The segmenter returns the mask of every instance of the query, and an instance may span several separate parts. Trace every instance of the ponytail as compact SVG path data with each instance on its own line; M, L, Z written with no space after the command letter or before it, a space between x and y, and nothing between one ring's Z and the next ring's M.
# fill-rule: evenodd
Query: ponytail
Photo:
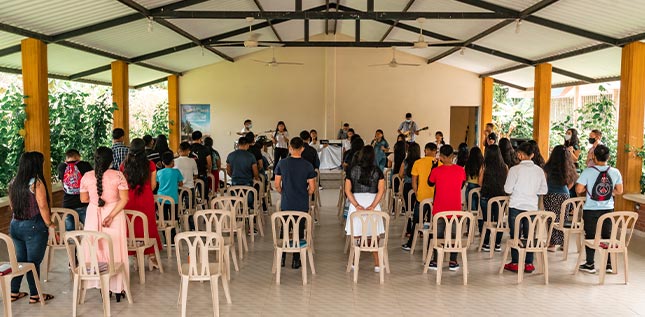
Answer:
M113 160L113 153L111 149L106 147L99 147L96 151L94 155L95 165L95 175L97 182L96 186L97 188L98 202L98 206L101 207L105 206L106 202L102 199L103 189L103 176L105 172L109 169L112 164Z

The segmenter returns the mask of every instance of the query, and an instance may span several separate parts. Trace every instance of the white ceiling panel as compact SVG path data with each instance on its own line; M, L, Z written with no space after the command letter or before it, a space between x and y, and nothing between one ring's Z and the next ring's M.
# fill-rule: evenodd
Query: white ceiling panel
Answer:
M102 66L109 65L113 60L103 57L62 46L53 44L47 45L48 69L49 73L69 75L81 72Z
M189 42L189 40L162 26L156 23L153 23L152 33L148 31L148 25L147 20L143 19L115 27L73 38L70 41L128 57L133 57L160 50L175 46Z
M563 69L586 76L594 78L603 78L615 76L619 76L621 71L621 54L622 52L620 48L614 47L573 57L552 62L553 67L557 67Z
M218 50L229 56L234 57L232 58L237 58L263 50L268 49L265 47L252 48L240 47L219 47Z
M492 76L494 78L506 82L521 86L526 88L530 88L534 86L534 75L535 67L527 67L521 69L510 72L505 73ZM568 83L577 82L577 79L572 78L555 73L552 73L552 85Z
M149 9L163 6L181 1L182 0L135 0L137 3Z
M107 71L103 72L91 75L91 76L84 77L83 79L88 80L100 81L105 82L111 83L112 79L111 75L111 71ZM132 82L130 81L129 85L132 85ZM129 71L129 75L131 75L130 73Z
M407 3L407 1L401 0L378 0L374 2L374 11L402 11ZM362 11L367 11L367 1L363 0L345 0L347 1L342 1L341 5L344 5L348 7Z
M207 50L199 47L196 47L191 49L185 50L172 54L145 61L146 63L172 70L183 72L214 63L224 60L222 58Z
M541 26L528 22L522 22L518 32L516 27L516 23L512 23L492 34L476 42L477 44L511 54L533 60L548 56L598 44L598 42Z
M438 62L450 65L462 69L479 74L485 73L500 69L517 65L518 64L492 55L479 52L472 49L465 49L462 56L461 51L452 54L438 61Z
M21 43L21 40L25 38L25 37L4 32L0 32L0 49L2 49L8 47L17 45Z
M536 13L535 15L576 27L616 38L621 38L645 32L645 1L621 0L578 0L570 1L559 1Z
M466 40L494 25L500 22L502 20L427 20L423 25L424 30L431 31L435 33L447 36L461 40ZM407 41L416 41L419 35L418 33L405 30L398 28L394 28L386 40L396 41L400 40ZM419 28L419 24L413 21L409 21L405 24ZM437 39L426 36L426 40L432 41Z
M85 0L81 1L59 0L2 0L0 14L0 22L23 28L33 31L50 35L55 34L134 13L132 9L113 0Z
M5 67L17 69L21 69L21 53L19 52L17 53L16 53L0 57L0 67Z
M271 28L261 28L263 29L254 30L252 33L255 38L256 36L258 41L278 41L278 40L273 32ZM244 41L250 38L248 33L243 33L245 34L242 34L225 39L225 40L230 41Z
M415 1L411 7L409 11L426 12L490 12L487 10L465 4L452 0L425 0L423 1Z
M526 9L539 2L541 1L539 0L488 0L486 1L500 6L501 6L519 11L525 10ZM576 2L581 0L572 0ZM566 1L573 1L571 0L563 0Z
M180 11L257 11L258 9L253 0L211 0L202 3L180 9ZM294 1L288 1L292 3Z
M440 47L430 47L422 49L408 48L402 47L396 49L400 51L409 54L421 57L426 60L431 56L435 56L444 52L448 50L450 48Z
M241 28L248 28L249 24L245 19L225 19L221 20L207 19L173 19L171 20L167 20L199 39L203 39ZM257 21L253 24L262 23Z
M388 30L389 26L381 23L370 20L362 20L360 25L361 37L361 41L379 41L385 33ZM351 20L338 20L338 32L351 37L354 38L355 34L355 21Z
M302 40L304 37L304 22L301 20L293 20L274 25L277 31L280 35L283 41L291 41ZM314 36L325 32L325 24L324 20L309 20L309 30L310 38Z
M129 85L134 86L142 84L156 80L162 78L167 77L169 74L136 65L129 65L128 74L129 72Z
M266 11L293 11L295 8L295 1L275 0L260 0L260 3ZM305 10L315 7L320 6L325 4L325 0L302 0L302 9Z

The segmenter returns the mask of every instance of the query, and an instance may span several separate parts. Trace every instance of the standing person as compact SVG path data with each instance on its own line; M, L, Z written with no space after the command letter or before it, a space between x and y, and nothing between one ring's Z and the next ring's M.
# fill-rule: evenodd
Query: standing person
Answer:
M553 150L549 159L543 168L546 176L548 191L544 198L544 209L555 213L556 217L555 221L558 222L564 221L565 215L561 215L561 207L565 200L570 199L570 190L573 186L577 178L575 168L571 157L571 153L567 148L562 145L558 145ZM554 229L551 236L549 251L554 252L556 245L562 246L564 243L564 236L562 231Z
M350 127L349 123L344 123L342 128L338 131L337 135L337 139L340 140L344 140L349 138L348 133L349 129L350 131Z
M153 149L154 153L148 156L148 159L152 161L156 164L158 169L163 168L163 164L161 161L161 157L165 152L170 151L172 152L168 145L167 137L163 134L159 134L156 139L155 144Z
M253 132L249 132L245 137L246 137L248 145L249 145L248 150L255 158L257 162L258 170L259 174L265 174L265 168L262 153L261 146L260 144L256 144L255 140L255 136Z
M578 159L581 152L580 143L577 130L573 128L569 128L566 132L564 145L567 150L571 153L573 161L577 171L579 167Z
M408 142L413 142L416 140L416 136L419 135L418 127L416 123L412 119L412 114L410 113L406 113L405 118L405 119L399 126L397 132L398 134L402 134L406 137L409 137Z
M399 169L398 174L403 180L403 199L405 210L409 210L413 207L409 205L408 198L409 192L413 190L412 181L412 169L416 161L420 159L420 146L415 142L413 143L409 143L407 149L407 155L408 156L404 155L405 158L402 162ZM408 218L406 228L406 234L409 235L412 233L412 221ZM413 193L412 203L416 202L416 197Z
M595 129L590 132L588 142L593 146L588 150L586 162L586 166L589 167L593 166L595 162L594 159L594 153L595 149L597 146L602 144L601 140L602 138L602 132L599 130Z
M204 145L207 149L211 150L212 165L211 169L211 173L213 176L214 184L216 189L219 188L219 171L221 168L221 157L218 151L214 147L214 140L210 137L204 137Z
M623 185L622 176L619 170L607 165L610 154L608 147L602 144L597 144L591 157L593 161L592 166L585 169L581 174L577 181L576 190L579 195L586 195L586 200L583 209L583 216L585 235L585 239L594 239L597 228L598 219L603 215L614 211L614 196L623 194ZM579 266L579 270L589 273L596 273L594 262L595 250L590 248L586 247L586 262ZM608 239L611 232L611 224L608 220L601 224L601 235L602 239ZM609 257L606 264L606 272L613 273Z
M81 201L88 203L87 216L84 230L102 232L111 237L113 249L113 261L115 265L122 264L124 269L122 273L111 277L109 286L110 292L115 293L118 299L124 295L126 287L129 283L129 265L127 245L127 227L125 215L123 211L129 199L128 184L122 172L110 169L114 155L109 147L98 147L94 154L94 171L87 172L81 181ZM109 262L109 251L107 243L102 243L96 251L100 262ZM100 281L87 281L87 288L100 288ZM145 152L140 155L145 156ZM156 224L154 230L156 231Z
M436 131L435 136L435 142L434 142L437 146L439 152L441 148L441 147L447 143L444 141L444 137L442 132L440 131Z
M302 156L305 144L304 140L298 137L295 137L290 140L290 146L289 151L291 156L280 161L276 168L275 187L277 192L281 194L281 210L286 211L299 211L307 214L309 210L309 196L313 194L315 190L315 179L316 175L313 166L306 160ZM301 268L300 253L293 253L292 268L296 269ZM301 220L299 230L300 239L304 239L305 222ZM282 266L285 266L286 253L282 253Z
M128 201L124 209L139 211L146 215L148 223L148 233L150 238L156 240L159 251L162 251L162 246L158 230L157 231L155 204L153 194L153 188L157 187L156 169L155 164L146 158L144 141L139 138L135 138L131 143L129 151L125 161L121 164L121 169L127 181L129 189ZM149 266L159 268L153 247L149 247L144 252L148 257ZM140 221L135 221L134 227L135 237L144 237L143 225Z
M523 212L538 210L538 195L545 195L548 191L547 181L544 172L541 167L537 165L532 161L533 155L533 146L527 142L519 145L517 154L521 162L509 170L507 179L504 185L504 191L510 195L508 222L510 230L510 234L511 240L516 235L527 236L529 232L529 224L528 220L520 222L520 228L515 227L515 220ZM519 252L515 249L511 249L511 262L504 265L504 269L517 273L519 265L524 265L524 272L531 273L535 270L533 263L533 252L526 252L525 263L518 263L519 259ZM516 228L521 232L515 232Z
M286 158L289 153L288 147L289 143L289 134L285 124L282 120L277 123L276 130L272 136L272 140L274 145L274 178L275 176L275 169L281 159Z
M432 212L433 216L441 212L462 210L461 189L466 181L466 175L464 169L457 165L453 164L454 154L454 150L451 145L447 144L440 148L440 159L443 165L433 169L428 179L428 183L435 186L435 193ZM457 253L450 253L449 270L454 271L458 270L460 266L457 260ZM437 229L438 239L444 238L446 227L445 221L437 222ZM438 263L436 262L437 254L436 249L433 248L432 257L428 267L436 271ZM456 226L452 226L452 238L455 238Z
M252 132L252 126L253 128L252 121L253 120L247 119L246 119L243 124L244 125L241 131L237 132L237 135L241 136L245 136L250 132Z
M469 154L469 149L467 144L465 143L460 143L458 147L456 164L462 167L465 167L467 160L468 162Z
M542 155L541 155L539 147L536 141L534 140L529 140L527 143L531 144L533 151L533 157L532 159L535 164L542 168L543 168L546 162Z
M356 211L368 210L373 211L381 211L379 202L380 202L385 190L384 176L381 170L375 165L375 155L374 148L368 145L362 148L358 154L357 164L352 167L345 180L345 193L350 204L347 217L349 219L352 213ZM354 234L369 235L374 232L364 232L360 222L354 222L353 227ZM373 252L374 263L375 263L374 271L378 273L381 269L379 265L377 252ZM381 221L376 228L369 228L376 231L379 235L385 232L383 223ZM345 231L347 235L351 235L350 221L346 221Z
M89 163L81 160L81 155L76 149L70 149L66 151L65 162L58 165L58 178L62 181L64 193L63 202L63 208L72 209L76 211L79 217L79 221L83 224L85 223L87 204L80 201L80 189L82 177L89 171L93 169ZM67 231L75 230L75 224L72 216L68 216L65 220L65 226Z
M381 129L377 129L375 133L375 137L371 144L375 151L375 156L378 167L383 171L386 166L387 159L385 153L389 151L389 144L385 138Z
M197 165L198 169L198 179L204 180L204 184L208 184L207 176L212 170L213 161L212 158L212 149L208 148L201 144L202 139L203 135L200 131L194 131L191 136L192 140L191 149L191 157L196 160ZM205 191L207 195L209 191L207 187Z
M190 151L190 144L187 142L182 142L179 146L179 152L178 150L179 157L174 160L174 168L179 170L182 175L183 181L183 187L184 187L191 191L192 195L190 196L194 197L194 191L195 185L194 180L198 174L198 169L195 160L189 157Z
M510 140L507 138L501 138L499 141L499 146L503 159L505 163L509 169L514 166L520 163L517 155L514 150Z
M300 138L304 142L303 146L303 150L301 153L302 158L311 163L315 170L320 168L320 160L318 155L318 151L308 144L311 142L311 136L308 131L304 130L300 134Z
M464 168L466 173L467 179L466 189L465 194L465 198L467 202L471 194L470 193L472 190L480 187L479 182L480 171L481 171L484 162L484 158L481 149L478 147L473 147L470 151L469 156ZM471 211L476 211L480 203L479 195L474 194L470 212Z
M425 199L434 198L434 187L429 185L427 181L432 170L437 167L443 164L436 159L437 149L436 143L427 143L424 148L425 157L414 162L411 172L412 180L411 178L412 188L416 195L416 203L414 208L414 212L410 227L410 236L408 241L401 246L403 250L408 251L411 249L413 237L415 232L420 210L419 209L420 203ZM424 219L429 210L423 210Z
M227 158L227 172L231 179L233 186L253 186L253 179L259 179L258 172L257 161L253 155L248 150L250 145L246 137L240 137L238 141L238 149L230 153Z
M494 124L489 122L490 123L486 123L484 131L482 132L483 134L482 140L483 140L486 142L487 139L488 141L488 136L492 133L494 133ZM484 142L485 146L487 146L487 143L485 143Z
M175 169L174 158L173 153L169 151L162 155L162 161L165 168L157 172L156 178L159 185L158 195L163 195L171 197L174 202L175 218L172 220L171 209L172 207L169 201L164 202L163 210L159 210L158 212L163 212L165 221L174 221L178 220L178 213L179 199L178 195L179 187L183 186L183 181L184 179L182 173L177 169ZM172 233L170 241L166 241L167 247L170 247L174 240L174 233Z
M502 196L507 196L504 187L508 172L508 167L504 162L498 144L489 145L484 154L484 162L480 171L479 178L479 186L481 187L480 196L480 205L483 221L479 222L479 228L480 234L482 233L483 223L487 220L488 200L495 197ZM490 251L490 232L487 231L483 239L482 251ZM502 231L495 236L494 246L495 252L501 252L501 247ZM498 221L499 206L493 203L491 214L492 221Z
M118 170L121 164L125 159L128 153L128 147L124 143L125 131L121 128L117 128L112 131L113 146L112 144L113 160L112 169Z
M49 193L43 172L44 155L39 152L26 152L21 155L16 176L12 179L8 189L10 207L12 211L12 219L10 225L10 234L15 247L17 262L30 263L34 264L37 275L40 276L40 265L44 257L48 239L48 229L54 227L51 218L51 214ZM11 302L30 295L29 303L36 303L40 301L34 275L30 271L26 276L30 291L29 294L19 291L23 276L14 277L11 281ZM55 297L44 293L42 300L47 301ZM7 306L11 303L2 303Z
M496 145L497 143L498 138L496 133L492 132L488 134L486 139L485 148L486 149L491 145Z

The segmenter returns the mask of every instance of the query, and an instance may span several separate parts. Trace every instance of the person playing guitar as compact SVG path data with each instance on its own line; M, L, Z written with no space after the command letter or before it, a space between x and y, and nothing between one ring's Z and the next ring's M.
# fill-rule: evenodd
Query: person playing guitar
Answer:
M414 142L416 138L420 131L429 129L426 127L419 129L416 123L412 119L412 113L406 113L405 117L406 119L399 126L397 133L402 134L406 136L406 142Z

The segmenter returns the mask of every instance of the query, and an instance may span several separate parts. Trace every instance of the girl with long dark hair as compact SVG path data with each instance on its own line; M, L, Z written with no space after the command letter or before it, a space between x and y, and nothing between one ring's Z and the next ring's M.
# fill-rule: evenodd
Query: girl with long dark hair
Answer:
M487 207L489 199L499 196L506 196L504 186L508 172L508 168L503 159L498 145L492 144L486 148L483 165L479 175L479 184L481 188L480 206L483 217L483 222L479 222L479 230L481 234L483 223L487 220ZM490 251L490 232L488 231L484 237L482 251ZM495 251L501 252L501 246L502 232L498 232L494 242ZM494 204L491 211L491 215L492 221L498 221L498 205Z
M375 163L375 155L374 148L368 145L363 147L357 155L357 164L352 167L345 180L345 193L350 204L348 212L348 219L354 211L368 210L380 211L380 202L385 190L385 183L383 173ZM362 226L360 222L354 222L353 228L356 237L362 232ZM380 268L378 260L378 255L374 251L375 272L380 272ZM385 232L383 223L379 222L377 230L379 235ZM345 229L347 234L351 235L350 221L347 220Z
M512 146L511 141L507 138L501 138L498 143L503 159L505 163L509 169L514 166L518 164L519 164L519 160L515 151Z
M212 165L211 172L213 176L214 181L216 185L216 188L219 187L219 171L221 168L221 158L219 152L213 147L214 145L214 140L210 137L205 137L204 140L204 146L211 151L212 161Z
M111 169L113 158L113 153L111 149L106 147L98 147L94 154L94 171L87 172L81 180L80 197L81 201L88 203L86 219L84 230L102 232L109 235L113 244L113 260L115 264L123 263L124 272L110 278L110 291L120 298L126 289L125 285L129 283L129 266L127 246L127 225L123 210L127 203L129 193L128 184L122 172ZM109 262L109 250L107 244L101 244L97 252L100 262ZM100 288L99 281L88 281L88 288Z
M40 276L39 268L45 254L48 238L48 228L52 226L49 193L43 171L44 155L39 152L25 152L20 156L17 174L10 183L8 190L10 207L12 211L12 219L10 225L10 234L15 247L17 262L31 263L35 265L37 275ZM11 302L15 301L30 294L29 303L36 303L40 301L34 275L30 271L26 276L29 287L30 293L19 292L23 276L14 277L11 281ZM46 301L55 298L49 294L43 294L42 300ZM7 306L12 303L2 303Z
M403 161L400 167L398 174L402 178L404 183L403 188L403 198L405 210L411 210L414 206L409 206L408 197L409 193L412 189L412 169L415 162L421 158L420 148L419 144L415 142L410 142L412 143L408 143L407 151L407 155ZM412 221L415 219L408 218L406 226L406 234L408 235L412 234ZM413 194L412 199L413 204L417 202L416 196L417 195Z
M148 156L148 160L149 159L155 163L159 169L163 168L163 163L162 165L161 158L162 156L165 152L172 151L169 147L167 138L164 134L159 134L156 139L155 144L153 150L154 154Z
M572 154L572 159L577 170L579 168L578 159L581 152L580 143L577 130L573 128L569 128L566 132L564 145L567 150Z
M125 209L134 210L142 212L147 216L149 237L156 240L159 251L163 250L156 223L155 203L152 190L157 187L155 164L145 158L144 147L144 141L139 138L135 138L131 143L127 157L121 166L121 170L124 174L129 186L129 199ZM145 249L144 254L148 255L149 266L159 268L158 261L155 257L155 252L153 247ZM135 225L135 237L144 237L143 224L136 220Z
M465 195L465 201L468 201L470 193L473 189L480 187L479 182L479 176L484 162L484 158L481 149L478 147L473 147L470 151L467 161L465 165L465 169L467 180ZM471 207L471 211L475 211L479 205L479 195L475 194L473 197L473 203Z
M445 144L443 133L440 131L436 131L435 136L435 142L434 142L437 146L438 151L440 150L441 146L445 145L446 143Z
M274 146L274 164L273 169L275 175L275 170L280 160L287 157L289 153L289 136L288 131L284 122L283 121L279 121L276 126L275 132L272 137L271 136ZM271 178L274 179L274 177Z
M558 145L553 150L549 159L545 165L544 170L547 181L548 191L544 198L544 208L548 211L554 212L556 216L556 222L559 222L561 218L561 207L564 201L570 198L570 189L574 186L577 176L570 151L564 145ZM555 245L564 245L564 237L563 232L554 229L551 236L549 251L555 251Z
M386 165L387 158L385 153L389 151L389 144L385 138L382 130L378 129L375 133L375 137L371 144L375 151L375 157L378 167L383 171Z
M457 159L456 163L458 166L465 167L466 163L468 160L469 156L469 152L468 145L465 143L460 143L458 147Z
M356 154L362 150L365 145L363 140L359 136L352 139L350 149L344 153L343 162L343 167L348 174L355 162Z

